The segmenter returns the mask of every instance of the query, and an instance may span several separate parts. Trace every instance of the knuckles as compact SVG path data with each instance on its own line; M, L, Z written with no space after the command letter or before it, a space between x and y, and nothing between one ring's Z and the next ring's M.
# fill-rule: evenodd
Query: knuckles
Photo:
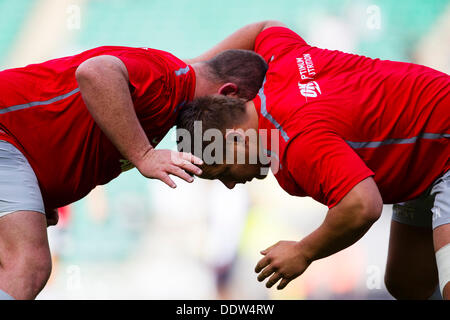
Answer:
M276 263L272 263L272 269L276 271L279 271L281 267L279 263L275 262Z

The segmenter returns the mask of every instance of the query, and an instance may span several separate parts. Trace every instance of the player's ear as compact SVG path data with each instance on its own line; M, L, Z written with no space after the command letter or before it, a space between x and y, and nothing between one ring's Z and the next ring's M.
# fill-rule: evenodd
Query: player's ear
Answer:
M229 82L224 84L219 88L218 93L222 95L233 97L239 97L237 96L238 90L238 86L234 83Z

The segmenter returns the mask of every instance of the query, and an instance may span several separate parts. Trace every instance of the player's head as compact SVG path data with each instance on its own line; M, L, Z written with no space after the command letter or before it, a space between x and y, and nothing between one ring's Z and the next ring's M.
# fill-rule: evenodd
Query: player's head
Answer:
M203 62L206 67L205 75L209 81L219 84L218 94L226 95L241 98L247 100L253 99L256 95L261 86L268 67L264 59L258 54L252 51L233 49L224 51L207 61Z
M204 162L201 178L210 179L218 179L231 189L238 183L244 183L254 178L263 179L267 173L268 164L264 165L260 155L260 145L258 131L258 117L252 101L245 102L245 100L221 95L214 95L196 99L183 107L178 116L177 125L178 147L180 151L189 152L201 158Z

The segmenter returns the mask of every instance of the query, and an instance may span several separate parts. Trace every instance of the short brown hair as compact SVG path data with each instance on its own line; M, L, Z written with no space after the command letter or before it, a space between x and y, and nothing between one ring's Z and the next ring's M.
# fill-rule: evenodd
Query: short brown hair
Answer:
M194 146L195 134L195 122L200 120L202 127L201 135L203 136L206 130L211 129L217 129L221 131L224 138L226 130L242 123L247 120L245 101L241 99L229 97L221 95L213 95L198 98L182 107L178 115L176 123L178 129L184 129L188 131L191 140L190 145L192 150L182 150L196 155L197 157L202 158L202 154L195 154ZM210 142L206 142L202 140L201 152Z
M250 100L254 98L262 85L268 66L264 59L258 54L252 51L237 49L233 49L224 51L204 63L209 67L210 75L214 77L213 81L228 82L234 83L237 85L238 89L237 95L241 98L248 100Z

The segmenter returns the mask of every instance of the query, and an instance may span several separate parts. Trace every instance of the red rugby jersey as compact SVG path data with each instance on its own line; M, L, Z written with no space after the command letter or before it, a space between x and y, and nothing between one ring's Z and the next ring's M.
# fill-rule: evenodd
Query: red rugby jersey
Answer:
M153 49L110 46L105 46L86 51L76 55L19 68L0 71L0 138L13 144L23 152L36 174L46 207L60 207L82 198L97 185L106 183L130 167L129 162L125 160L93 120L82 99L75 76L76 69L84 61L92 57L102 55L111 55L121 59L128 71L132 98L137 115L152 145L156 146L174 124L179 109L185 102L193 99L195 87L195 75L193 69L177 58L169 53Z
M278 129L279 150L269 150L280 162L280 167L275 176L280 184L288 193L298 196L310 196L331 208L336 205L357 183L373 175L385 203L395 203L415 198L425 191L440 175L449 170L450 140L450 77L446 74L421 65L376 59L310 46L299 36L291 30L281 27L274 27L264 30L256 39L255 50L270 63L264 84L254 102L260 116L259 123L260 129Z

